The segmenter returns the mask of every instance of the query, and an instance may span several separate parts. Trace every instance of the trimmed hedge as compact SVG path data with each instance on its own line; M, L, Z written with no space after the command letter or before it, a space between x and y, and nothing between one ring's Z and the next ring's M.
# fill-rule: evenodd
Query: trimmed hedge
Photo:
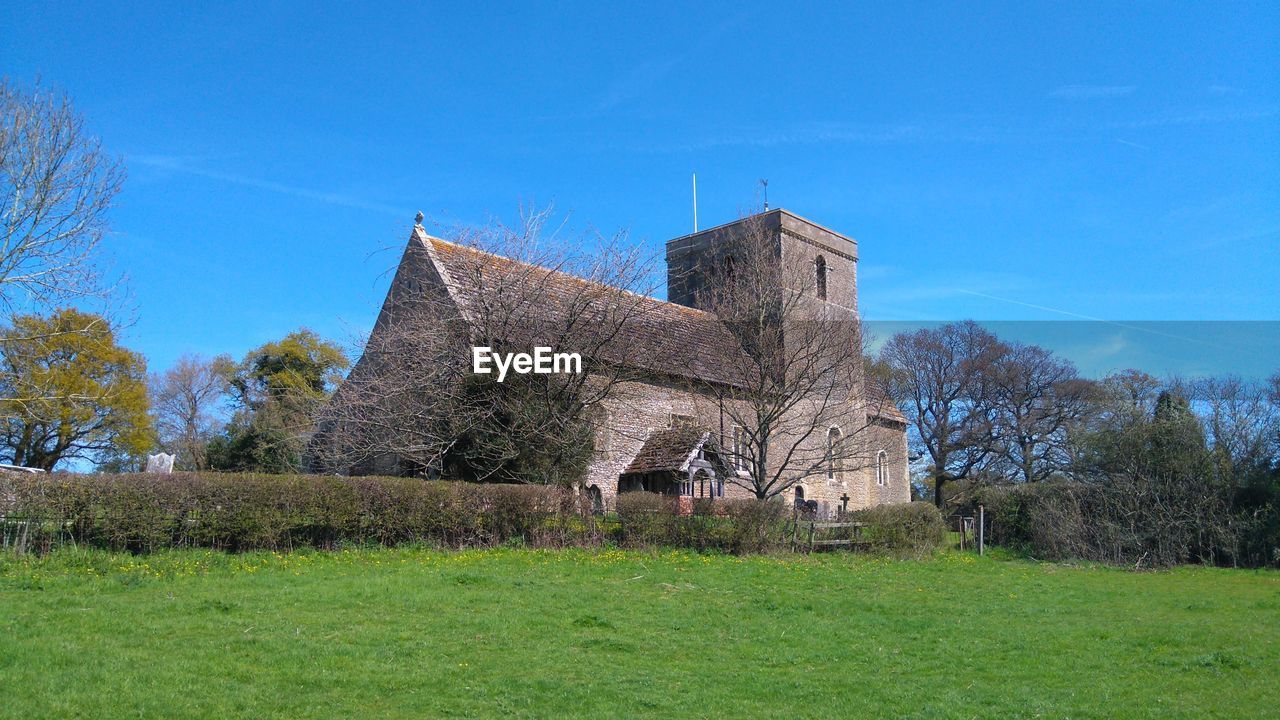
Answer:
M764 502L748 499L717 500L713 503L694 501L691 514L679 515L677 498L644 492L630 492L619 495L616 502L619 525L619 541L627 547L681 547L741 554L765 552L783 547L789 538L791 517L781 501Z
M106 475L0 476L0 513L10 518L5 531L38 549L62 542L138 552L190 546L240 551L256 549L286 550L301 547L331 548L343 545L425 542L449 547L498 545L515 540L538 546L562 546L600 543L603 532L570 492L553 487L520 485L484 485L377 477L280 476L182 473L171 475Z
M594 517L588 499L563 488L535 485L476 484L403 478L194 473L166 475L23 475L0 473L0 526L5 546L42 552L62 543L142 553L174 547L203 547L235 551L425 543L445 547L490 547L514 542L539 547L595 547L610 541L629 547L671 547L739 554L769 552L789 547L795 521L792 510L781 501L729 500L694 504L692 514L680 514L676 498L640 492L622 494L617 500L617 520ZM862 510L857 518L871 524L865 535L878 550L922 552L937 547L942 522L931 505L915 503Z

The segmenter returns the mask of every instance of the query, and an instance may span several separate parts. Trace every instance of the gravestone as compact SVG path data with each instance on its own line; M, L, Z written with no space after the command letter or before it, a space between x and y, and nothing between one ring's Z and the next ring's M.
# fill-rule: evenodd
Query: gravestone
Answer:
M173 470L173 466L175 459L175 455L163 453L153 455L149 455L147 461L145 472L157 474L171 474Z

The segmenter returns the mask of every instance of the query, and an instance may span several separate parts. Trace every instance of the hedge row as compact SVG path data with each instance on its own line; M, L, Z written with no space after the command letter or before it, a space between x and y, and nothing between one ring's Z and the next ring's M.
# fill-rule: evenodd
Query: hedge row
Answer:
M716 550L738 554L757 553L781 548L789 541L791 516L783 502L764 502L748 499L739 500L695 501L692 515L682 515L677 512L676 498L644 492L632 492L619 495L616 502L620 541L628 547L681 547L702 550Z
M1231 515L1225 499L1208 491L1188 492L1182 485L1162 484L1156 479L1119 486L1068 482L1048 482L1025 485L982 488L974 494L973 503L985 505L988 542L1024 551L1038 558L1054 560L1075 559L1145 566L1169 566L1186 563L1253 564L1280 563L1280 547L1249 557L1237 551L1243 538L1252 528L1239 517Z
M142 553L167 547L205 547L235 551L258 549L286 550L301 547L332 548L341 545L425 542L449 547L498 545L516 539L539 546L568 546L599 542L600 527L579 511L576 497L556 488L522 485L480 485L397 478L204 474L0 476L0 503L10 520L6 532L15 539L24 530L30 544L66 542Z
M742 500L695 502L693 515L678 514L673 498L645 493L627 493L618 498L616 519L593 516L585 498L567 490L548 486L475 484L401 478L179 473L172 475L14 475L0 472L0 526L5 544L40 551L65 543L136 552L178 547L203 547L233 551L311 547L326 549L351 545L424 543L446 547L488 547L514 542L540 547L594 547L610 541L628 547L675 547L743 554L783 549L791 543L794 517L785 503ZM936 548L941 536L941 520L931 505L917 503L862 510L858 518L870 524L865 533L878 549L920 551Z
M714 549L735 553L752 553L787 547L792 543L795 519L790 508L780 502L761 502L754 500L730 500L704 504L695 501L692 516L675 513L675 498L637 492L618 497L617 508L624 541L632 546L670 546ZM823 534L826 539L845 537L860 541L863 548L889 553L922 555L933 552L942 544L945 528L941 514L931 503L916 502L877 506L853 512L849 519L864 525L856 531L845 529ZM808 539L802 522L800 543Z

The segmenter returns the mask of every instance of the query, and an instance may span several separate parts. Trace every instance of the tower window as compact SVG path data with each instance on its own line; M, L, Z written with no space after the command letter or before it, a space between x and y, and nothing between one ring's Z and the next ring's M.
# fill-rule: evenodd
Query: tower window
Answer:
M884 450L880 450L877 454L875 468L877 485L884 486L888 480L887 455Z
M818 256L815 261L815 270L817 294L818 298L823 300L827 299L827 264L823 256Z

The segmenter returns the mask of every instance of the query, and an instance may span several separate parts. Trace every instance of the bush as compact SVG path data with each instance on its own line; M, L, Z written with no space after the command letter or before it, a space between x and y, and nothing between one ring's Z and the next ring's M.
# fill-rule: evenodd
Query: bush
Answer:
M568 490L549 486L481 484L401 478L192 473L165 475L0 475L0 523L7 543L42 552L62 542L138 553L176 547L200 547L236 551L424 543L444 547L492 547L511 544L538 547L599 546L610 528L612 539L627 547L670 547L741 554L767 552L786 547L791 537L791 514L785 503L742 499L695 503L682 515L678 498L641 492L625 493L617 498L617 524L593 516L588 499ZM862 510L858 517L871 524L866 533L880 549L921 552L936 546L942 525L933 506L918 503Z
M725 514L731 522L725 550L737 554L760 553L782 546L790 540L788 536L790 519L785 503L776 500L767 502L751 499L744 500L729 500L723 502Z
M171 547L195 546L238 551L257 549L288 550L300 547L333 548L341 545L427 543L450 547L499 545L511 541L555 545L598 543L602 536L593 518L581 512L575 495L555 487L519 485L482 485L397 478L361 478L180 473L172 475L66 475L44 476L0 475L0 515L6 516L6 533L21 527L23 545L38 550L66 541L95 547L141 552Z
M682 546L680 517L676 498L647 492L628 492L619 494L616 500L616 510L619 518L620 542L627 547Z
M788 541L789 518L784 503L776 501L767 502L751 499L704 501L694 500L691 514L680 514L677 498L643 492L629 492L618 496L616 505L619 519L620 544L630 547L679 547L704 551L709 550L737 554L761 553L780 548Z
M862 533L863 539L867 541L872 549L890 552L923 555L934 551L941 545L945 528L941 514L933 504L926 502L910 502L869 507L852 513L853 520L867 524Z
M1190 562L1230 561L1235 548L1237 529L1225 503L1211 488L1198 488L1180 478L1154 474L1149 476L1115 476L1106 483L1054 482L984 488L975 493L973 503L984 505L988 523L987 541L1049 560L1078 559L1121 564L1167 566Z

